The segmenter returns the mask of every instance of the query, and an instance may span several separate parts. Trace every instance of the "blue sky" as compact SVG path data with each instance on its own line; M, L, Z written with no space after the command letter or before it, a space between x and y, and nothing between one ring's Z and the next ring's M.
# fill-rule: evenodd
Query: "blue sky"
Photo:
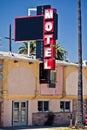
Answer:
M56 8L57 9L58 17L58 40L56 41L60 42L60 45L63 46L66 51L68 51L68 57L69 61L73 62L77 62L78 60L78 37L77 14L77 0L0 0L0 38L1 36L0 45L0 51L8 51L8 49L9 41L3 37L7 37L9 34L8 35L9 27L10 23L12 26L12 38L14 38L14 20L16 17L23 16L27 16L28 14L28 8L35 8L40 5L51 5L52 8ZM82 36L83 56L83 60L87 59L87 0L80 0L82 1L81 5L82 13ZM14 43L16 42L12 41L12 51L16 53L18 52L18 50L19 46L23 44L22 42Z

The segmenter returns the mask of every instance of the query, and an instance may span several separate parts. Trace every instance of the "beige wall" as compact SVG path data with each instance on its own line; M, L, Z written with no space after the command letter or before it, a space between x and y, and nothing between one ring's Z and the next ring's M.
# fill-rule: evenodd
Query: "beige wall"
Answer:
M3 107L3 126L12 126L12 101L10 100L4 100L3 104L4 102Z
M21 67L15 67L8 75L8 81L7 79L8 82L7 83L8 87L7 85L8 89L8 94L11 95L34 95L35 93L35 86L36 88L35 84L36 86L35 82L36 84L36 79L35 78L30 70L24 67L20 66Z
M29 103L29 110L31 110L31 113L37 113L38 111L38 101L49 101L49 111L55 112L59 112L60 110L60 100L46 99L40 99L36 100L30 100ZM54 108L54 106L55 106L55 107Z
M43 100L40 99L38 100L28 100L28 125L32 125L32 113L38 113L38 101L41 101L39 100L44 101L49 101L49 111L56 112L61 112L60 107L60 101L64 101L64 99L59 100L55 100L45 99L46 100L42 99ZM3 117L3 126L12 126L12 101L10 100L4 100L4 104ZM71 101L71 106L70 107L72 112L72 101L71 100L67 100L67 101ZM15 101L17 101L16 99Z
M20 97L20 99L24 97L24 99L29 99L30 96L35 96L38 91L39 78L38 77L39 73L38 68L39 70L38 64L40 63L36 62L22 61L22 60L17 61L12 59L4 59L4 63L3 76L3 97L6 99L18 99L16 98Z
M4 77L3 82L3 93L5 94L5 98L3 95L4 102L3 109L4 109L3 114L3 122L4 126L11 126L12 124L12 100L27 100L28 102L28 125L32 125L32 113L37 113L38 111L38 102L39 100L44 101L46 100L49 101L49 106L50 106L49 110L53 112L60 112L60 100L62 101L66 100L71 101L71 112L72 110L72 100L70 97L67 99L68 96L73 96L73 98L77 96L78 80L78 68L75 66L68 66L58 65L56 66L57 74L56 84L56 88L49 88L47 84L39 84L39 63L35 62L31 64L27 61L19 61L16 63L12 60L6 59L4 62L4 68L3 73ZM87 97L87 68L86 68L84 69L83 70L83 89L84 95L86 95ZM1 83L2 83L1 79L0 82ZM62 94L64 93L65 95ZM32 97L29 97L30 96ZM58 97L59 96L61 97Z
M66 96L71 96L76 97L78 94L78 68L74 66L72 67L68 66L67 68L66 66L65 73L66 71L65 76L65 82ZM82 74L83 80L82 79L83 84L83 95L86 96L87 96L87 68L83 68L83 76Z
M30 106L29 104L29 109L31 112L32 113L37 113L38 111L38 101L49 101L49 111L56 112L61 112L60 107L60 101L70 101L71 102L70 107L71 112L72 110L72 100L66 99L40 99L36 100L30 100L29 102Z
M37 100L29 100L28 103L28 125L32 125L32 113L38 112L37 111Z
M64 95L71 96L75 96L77 95L78 81L78 67L74 65L67 65L67 66L56 64L56 70L57 74L56 81L56 87L54 88L50 88L49 89L48 84L39 84L39 62L34 62L30 63L29 61L22 61L20 60L15 62L15 60L13 59L4 59L3 66L4 66L3 75L3 95L6 95L5 99L7 96L11 96L7 99L15 98L15 95L17 100L18 96L25 96L27 100L27 96L34 96L36 97L38 95L44 96L42 95L48 96L52 96L50 95L57 96L66 96ZM85 96L87 96L87 86L86 88L87 80L87 67L84 67L83 70L83 91ZM0 80L1 83L0 88L1 90L2 85L2 81Z
M77 83L78 79L78 73L76 72L72 72L67 76L66 81L66 95L69 96L76 96L77 95L77 91L78 81Z
M87 96L87 79L83 74L83 92L84 96Z
M51 100L49 106L50 106L49 110L50 108L50 111L55 112L59 112L60 110L60 101L58 100ZM54 106L55 106L55 107L54 108Z

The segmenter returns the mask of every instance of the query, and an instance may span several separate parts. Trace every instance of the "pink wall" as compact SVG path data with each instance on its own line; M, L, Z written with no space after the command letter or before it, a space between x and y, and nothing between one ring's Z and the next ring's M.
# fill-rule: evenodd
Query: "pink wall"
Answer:
M63 66L57 66L56 79L56 87L54 88L49 88L48 84L40 84L40 94L43 95L55 95L53 96L58 95L62 95L63 87Z

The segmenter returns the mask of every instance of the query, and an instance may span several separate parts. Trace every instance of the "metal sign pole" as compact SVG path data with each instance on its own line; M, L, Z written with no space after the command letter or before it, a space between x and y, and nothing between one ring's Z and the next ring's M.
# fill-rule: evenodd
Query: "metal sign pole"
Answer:
M31 14L31 11L37 11L37 9L35 8L29 8L28 11L28 16L32 15ZM28 57L30 54L30 42L28 40Z

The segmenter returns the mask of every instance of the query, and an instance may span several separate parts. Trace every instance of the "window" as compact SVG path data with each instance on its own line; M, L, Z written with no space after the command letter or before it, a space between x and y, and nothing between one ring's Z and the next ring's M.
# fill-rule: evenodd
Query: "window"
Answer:
M0 64L0 70L4 67L2 66L4 65Z
M3 64L0 64L0 72L4 71L3 70Z
M12 118L12 122L14 126L17 125L21 125L19 124L23 125L27 125L27 119L28 121L27 117L28 103L27 101L13 101L13 109L12 114L13 114Z
M70 112L70 101L61 101L60 104L60 108L62 112Z
M50 75L49 78L50 76L49 84L50 89L51 88L55 88L56 84L56 71L52 70L50 71Z
M42 63L40 63L39 70L39 75L40 83L48 83L49 81L49 70L44 70L44 64Z
M0 79L4 78L3 77L2 73L0 73Z
M42 63L40 63L39 70L39 75L40 83L47 83L49 86L49 88L55 88L56 84L56 71L54 70L44 70L44 64Z
M45 112L43 111L48 111L49 109L49 102L47 101L38 101L38 111Z

